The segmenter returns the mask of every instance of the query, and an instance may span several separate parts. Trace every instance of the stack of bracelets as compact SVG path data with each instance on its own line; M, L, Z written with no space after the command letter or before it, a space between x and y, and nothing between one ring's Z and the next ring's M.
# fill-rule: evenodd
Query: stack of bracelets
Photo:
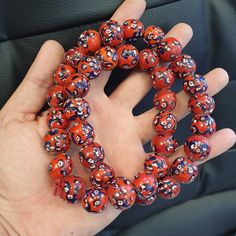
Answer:
M80 199L83 208L89 212L100 213L109 201L116 209L125 210L129 208L136 202L141 205L149 205L155 201L157 195L165 199L175 198L180 193L180 183L191 183L199 173L195 162L204 160L208 157L211 150L210 144L207 138L215 132L216 126L214 119L209 115L214 111L215 104L214 99L205 93L208 87L204 77L196 74L196 63L190 55L182 54L182 47L179 41L172 37L164 38L164 33L162 29L153 25L147 27L144 31L144 26L139 20L128 19L121 26L116 20L109 20L102 23L98 32L90 29L83 32L78 39L78 47L71 48L65 53L64 64L59 65L54 74L54 85L48 90L47 101L50 107L46 118L49 130L43 139L45 150L54 156L49 165L49 174L55 182L58 195L68 203L77 203ZM149 74L150 82L157 91L153 101L154 105L157 109L157 113L153 121L154 130L158 133L151 139L152 153L148 153L144 162L144 170L140 172L131 180L121 176L116 177L112 168L104 162L105 153L103 147L94 141L95 135L93 126L85 120L90 116L90 107L88 101L84 98L90 90L90 80L95 79L104 70L112 70L117 66L124 69L130 69L138 65L144 71ZM184 144L185 155L175 159L171 165L168 162L168 157L174 153L178 145L173 135L177 127L177 118L171 113L176 105L176 94L170 89L174 83L175 77L183 79L183 89L190 97L188 104L188 109L193 115L191 126L192 136L187 138ZM66 153L69 149L71 141L80 147L78 155L82 165L90 170L90 182L91 186L87 187L85 182L81 177L72 175L73 166L71 157ZM144 40L150 48L139 51L129 43L135 42L141 38ZM170 64L166 66L158 66L161 60Z

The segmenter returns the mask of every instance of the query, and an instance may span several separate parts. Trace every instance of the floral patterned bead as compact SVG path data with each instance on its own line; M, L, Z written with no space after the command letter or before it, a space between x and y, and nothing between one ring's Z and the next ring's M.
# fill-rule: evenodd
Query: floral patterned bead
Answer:
M91 112L89 104L84 98L80 98L78 97L76 98L69 98L65 101L64 106L64 113L67 119L71 121L82 121L88 118Z
M177 157L172 164L171 168L170 170L172 175L178 182L188 184L186 183L190 183L194 181L198 174L198 169L196 165L190 160L189 160L185 157Z
M50 108L46 117L46 121L49 128L57 128L64 129L68 128L69 124L69 122L64 112L64 109L62 108Z
M95 30L89 29L90 30L86 30L80 34L78 41L78 44L80 48L86 55L88 54L92 54L96 51L101 47L101 38L99 33Z
M144 40L150 47L154 47L158 46L159 42L160 43L164 36L164 32L163 31L160 27L152 25L150 26L149 26L145 29L144 36L143 35L144 39Z
M82 207L87 211L91 213L101 213L104 209L107 204L108 200L107 194L105 189L100 187L91 186L87 188L86 187L84 194L83 193L81 204L82 202Z
M144 27L141 21L140 21L136 19L129 19L125 21L124 20L123 27L124 35L124 39L128 41L129 42L135 42L143 36L144 31Z
M82 49L78 47L74 47L70 49L65 52L64 56L64 60L66 64L75 68L77 68L79 61L83 59L85 57L85 53L81 50ZM70 75L77 72L75 72L75 70L74 72L70 74Z
M47 97L47 102L50 107L58 108L63 107L64 103L64 102L68 96L64 87L65 86L54 85L56 86L51 87L48 92Z
M43 145L46 151L52 154L63 152L67 151L70 147L70 141L68 133L63 129L59 129L53 128L55 129L50 129L47 133L43 138Z
M164 155L158 154L160 155L153 153L148 153L145 160L144 165L144 169L153 173L156 178L162 178L167 175L169 168L169 166L168 161L166 156Z
M131 207L135 202L136 196L135 189L131 181L124 177L120 177L118 176L117 178L116 176L108 186L107 193L111 204L117 209L121 210L125 210Z
M67 81L67 78L71 75L77 72L76 71L73 67L72 67L69 65L62 64L58 66L53 76L53 82L57 85L59 85L64 86L66 81Z
M93 127L88 122L84 121L83 122L75 123L69 130L70 139L76 144L79 145L85 145L89 144L93 142L95 137L95 133Z
M139 66L141 70L146 72L149 73L153 71L155 67L159 64L159 57L153 50L149 49L143 49L139 54Z

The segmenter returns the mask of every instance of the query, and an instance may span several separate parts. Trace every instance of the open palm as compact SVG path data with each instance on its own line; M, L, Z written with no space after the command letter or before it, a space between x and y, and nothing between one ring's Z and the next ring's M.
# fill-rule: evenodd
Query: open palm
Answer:
M34 62L22 83L0 112L0 211L1 235L48 235L52 236L71 235L93 235L109 224L121 213L109 205L102 213L97 215L85 212L80 205L70 205L64 202L59 198L52 195L55 187L48 175L47 168L51 156L46 153L42 146L42 138L48 129L45 119L46 111L39 115L37 113L43 107L48 89L52 82L52 75L58 64L62 63L64 50L59 43L51 40L45 43L40 50ZM147 74L137 71L133 72L108 98L104 92L104 87L111 73L104 71L96 80L92 81L90 93L86 97L91 106L92 114L88 121L94 126L96 134L96 141L104 147L106 155L105 161L113 167L117 175L121 175L130 178L143 168L143 162L145 158L145 153L142 146L155 134L152 128L152 120L157 111L153 109L139 116L133 116L132 109L148 91L150 87ZM235 133L229 129L223 129L215 133L210 139L212 147L210 159L222 153L235 144ZM140 18L145 8L145 1L129 0L123 3L113 16L114 19L122 23L126 18ZM228 83L228 74L222 69L215 69L205 76L209 86L208 91L210 95L214 95ZM186 45L192 36L192 29L187 24L177 24L167 35L178 38L182 45ZM187 105L188 97L183 91L177 94L177 106L174 111L178 121L187 114ZM74 174L79 175L88 181L88 173L78 162L78 148L73 145L71 153L75 166ZM178 155L184 152L180 146L175 154L169 158L170 162Z

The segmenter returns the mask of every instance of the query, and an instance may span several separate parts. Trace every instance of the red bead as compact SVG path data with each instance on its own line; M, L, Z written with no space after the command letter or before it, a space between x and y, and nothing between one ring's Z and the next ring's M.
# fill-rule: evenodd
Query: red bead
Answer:
M62 108L50 108L46 117L46 120L49 128L57 128L66 129L69 125L69 121L67 119L66 115L64 113L64 109Z
M172 175L178 182L187 184L193 182L196 177L197 177L198 173L198 167L190 160L189 160L185 157L179 157L175 159L171 167L171 171L170 169Z
M150 49L142 49L144 50L140 51L139 58L139 66L141 70L146 72L148 73L154 70L154 69L159 63L159 57L155 52Z
M90 83L88 79L84 74L80 73L76 73L76 74L71 75L67 80L65 84L66 91L69 96L78 97L82 97L86 96L89 91L90 87Z
M155 107L158 109L156 110L169 112L171 111L175 108L176 104L176 94L168 88L165 88L157 92L153 100L154 104L154 108Z
M158 46L158 48L157 50L159 54L161 59L166 62L169 62L174 60L180 55L182 51L182 47L180 43L177 39L172 37L168 37L168 38L163 39Z
M163 176L167 175L169 168L168 160L167 160L166 156L162 155L160 155L153 153L148 153L144 163L144 167L146 171L149 171L153 173L155 177L159 179L160 178L165 177Z
M158 183L156 177L151 172L145 171L140 171L135 177L134 175L133 185L134 185L137 196L141 199L145 199L149 198L155 194L156 194L157 189L158 187Z
M137 197L136 199L136 203L142 206L147 206L153 204L157 197L157 195L155 194L150 197L145 199L141 199Z
M114 177L114 171L108 164L104 163L101 164L91 171L90 176L90 183L95 186L107 187L107 186L111 181Z
M78 44L81 50L86 54L92 54L96 51L101 47L101 38L99 33L95 30L93 30L89 29L89 30L84 31L80 36L78 40Z
M70 138L75 144L80 145L85 145L89 144L93 142L95 137L95 133L93 127L88 122L84 121L83 122L75 123L69 130Z
M88 168L93 169L102 164L103 160L104 160L105 154L104 150L101 145L98 145L100 144L94 142L94 143L89 144L82 147L79 152L79 157L81 162L84 167Z
M83 98L79 98L69 98L65 101L64 106L64 113L68 120L73 121L82 121L89 117L91 111L90 110L89 103Z
M137 64L139 61L139 53L137 49L132 45L128 44L123 44L125 45L120 46L117 51L118 55L118 66L121 68L126 69L130 69L137 65Z
M191 131L195 134L199 134L204 136L207 137L211 136L216 130L216 123L214 119L209 115L196 115L192 118L191 125Z
M176 76L181 79L186 77L194 73L195 73L196 69L196 63L194 59L190 56L185 54L183 54L179 56L169 65L169 67Z
M118 55L115 49L112 48L108 46L107 46L100 48L97 52L96 50L95 56L100 62L103 69L108 71L112 70L117 66L118 62Z
M57 153L63 152L67 151L70 147L70 141L68 133L65 130L61 129L50 129L43 139L43 144L46 151L52 153L52 154Z
M215 106L215 102L213 98L207 94L205 93L198 93L194 95L189 99L188 106L189 111L196 115L199 114L211 114L214 110Z
M81 50L82 49L78 47L74 47L65 52L64 57L64 59L66 63L67 64L71 66L76 68L78 65L79 61L83 59L85 57L85 53Z
M169 156L174 153L178 145L176 140L175 139L174 140L172 135L160 134L158 134L152 138L151 144L153 152L157 152L155 153L160 154L167 156Z
M108 200L106 190L100 187L91 186L87 188L86 189L82 197L82 202L81 200L82 206L86 211L94 213L101 213L104 209L107 204Z
M194 135L187 138L184 144L184 151L188 159L192 160L193 161L201 161L207 159L211 151L211 146L207 138L203 136L199 135Z
M150 75L151 83L152 81L152 86L156 89L160 89L169 88L173 86L175 79L174 74L168 69L164 67L156 67Z
M54 77L53 79L55 84L59 85L64 86L66 81L69 76L77 72L75 71L76 70L69 65L66 65L62 64L58 66L53 76Z
M193 95L197 93L204 92L207 90L208 86L206 81L204 77L200 75L194 74L195 75L190 75L186 77L183 84L183 88L186 94L191 95Z
M149 26L145 29L144 36L144 40L150 47L154 47L158 46L159 42L160 43L164 36L164 32L163 31L160 27L152 25L150 26Z
M90 56L85 56L78 64L78 72L85 74L88 78L89 79L95 79L101 72L101 65L99 61L96 57Z
M117 21L113 20L109 20L102 23L99 30L101 36L102 42L105 46L115 47L119 45L123 42L124 36L123 28L122 27Z
M63 178L64 177L68 175L72 172L73 168L72 160L69 155L68 155L64 153L60 153L62 154L58 154L54 159L52 159L48 167L49 173L49 174L54 181L57 182Z
M72 203L73 204L78 202L81 198L84 191L86 187L86 183L85 182L81 177L72 175L71 176L67 176L62 179L60 185L60 192L59 190L60 197L68 203Z
M172 199L178 196L180 192L180 184L173 178L169 176L165 176L164 178L160 179L158 183L159 183L158 192L160 197L164 199Z
M169 134L173 134L176 131L177 127L177 120L175 116L172 113L168 112L158 112L155 116L153 122L153 126L155 131L157 132Z
M68 97L65 89L64 86L54 85L56 86L51 87L48 92L47 97L47 102L50 107L54 107L56 108L63 107L64 102L67 97Z
M125 21L124 20L123 27L124 35L124 39L125 39L129 42L134 42L138 41L138 39L142 37L144 32L144 27L141 21L134 19L129 19Z
M134 187L130 180L124 177L117 177L113 179L113 180L108 186L107 193L110 201L113 206L117 209L121 210L125 210L131 207L135 203L136 195Z

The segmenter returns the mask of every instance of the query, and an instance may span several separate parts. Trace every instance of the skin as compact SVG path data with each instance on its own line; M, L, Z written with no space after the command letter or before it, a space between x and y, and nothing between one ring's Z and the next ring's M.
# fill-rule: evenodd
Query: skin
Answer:
M44 43L31 67L20 85L0 112L0 157L1 161L0 170L0 235L32 235L36 236L43 235L59 236L76 235L93 235L101 230L115 219L121 213L109 204L103 212L97 215L88 213L79 205L68 205L58 197L52 196L55 187L48 175L47 169L51 156L46 153L42 146L42 138L48 130L45 120L46 111L38 115L39 110L43 107L48 89L52 83L52 75L56 68L63 60L64 49L58 42L50 40ZM151 87L146 74L138 71L133 72L108 98L104 92L104 87L111 72L104 72L95 80L91 81L91 91L86 97L92 107L92 114L88 121L94 126L96 133L96 141L104 147L106 154L105 161L115 169L116 175L121 175L131 178L139 171L143 169L143 161L146 157L142 146L155 134L152 128L152 120L157 111L152 109L138 116L134 117L131 110L143 97ZM216 157L231 147L235 142L235 133L230 129L226 128L218 131L209 138L212 148L209 159ZM121 23L127 18L140 18L145 8L145 0L126 0L111 17ZM213 96L226 86L228 82L228 73L222 69L217 68L205 75L209 86L208 93ZM182 23L175 26L166 36L176 37L184 47L192 37L192 28ZM188 96L182 91L177 94L177 106L173 112L179 120L188 114L187 107ZM80 175L88 182L88 172L82 168L78 161L78 148L73 145L71 153L75 166L74 174ZM178 156L183 154L183 149L181 145L170 159L170 163ZM133 89L134 84L137 89Z

